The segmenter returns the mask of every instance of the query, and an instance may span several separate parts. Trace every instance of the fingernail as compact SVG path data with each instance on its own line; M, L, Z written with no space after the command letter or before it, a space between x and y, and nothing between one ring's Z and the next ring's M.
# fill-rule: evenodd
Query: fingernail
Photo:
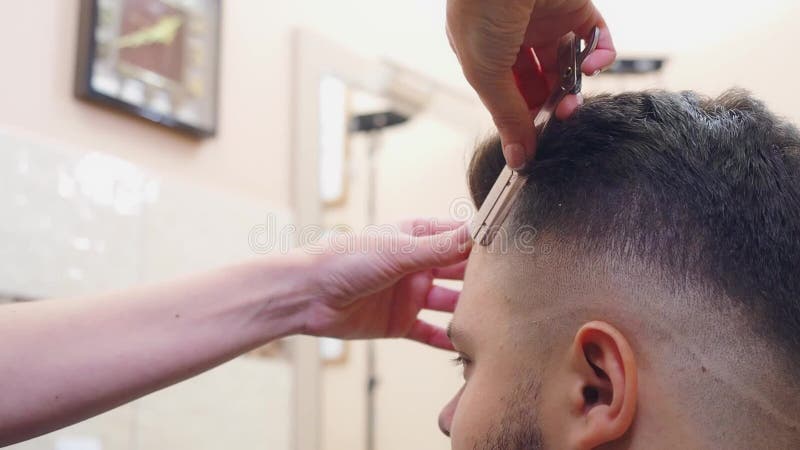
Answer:
M524 157L525 153L525 150L523 146L519 144L507 144L504 148L504 152L508 166L514 169L518 169L523 166L525 161Z
M577 103L580 107L581 106L584 104L584 97L582 93L578 93L577 96Z
M590 75L592 76L596 76L602 72L601 68L596 70Z

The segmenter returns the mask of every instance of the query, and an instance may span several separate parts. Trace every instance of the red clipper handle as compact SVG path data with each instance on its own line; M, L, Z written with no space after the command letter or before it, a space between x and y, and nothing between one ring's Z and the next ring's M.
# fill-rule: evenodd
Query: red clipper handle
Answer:
M546 102L549 95L548 85L540 64L534 52L533 48L527 47L521 47L516 60L512 68L517 87L525 100L530 111L537 110Z

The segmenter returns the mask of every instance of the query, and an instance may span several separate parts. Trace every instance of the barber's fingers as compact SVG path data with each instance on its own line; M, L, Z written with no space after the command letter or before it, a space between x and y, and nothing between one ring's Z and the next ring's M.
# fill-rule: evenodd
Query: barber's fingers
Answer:
M557 107L555 111L555 116L560 120L564 120L570 117L574 112L583 102L583 97L581 93L577 95L568 95L563 98Z
M414 236L427 236L444 232L456 229L464 224L464 222L450 219L428 218L414 218L399 223L398 226L401 232Z
M454 348L444 329L419 319L417 319L411 328L409 332L405 337L412 340L438 348L448 350L454 350Z
M456 229L436 234L414 238L413 242L409 245L399 249L393 256L394 262L401 273L409 273L432 269L438 267L446 267L464 260L468 257L472 246L472 242L469 231L466 225L461 225Z
M457 280L463 280L467 264L468 261L464 260L452 265L444 267L439 267L432 269L432 273L433 277L438 279Z
M528 159L532 158L535 152L535 133L529 109L517 86L513 73L510 68L505 72L491 77L485 76L472 79L471 83L479 95L483 103L489 111L498 130L501 140L506 161L509 166L516 169L523 167Z
M557 68L558 56L558 38L568 31L572 31L586 42L592 37L593 28L597 27L599 31L598 41L595 48L582 63L581 68L584 74L591 75L610 66L616 58L616 52L610 31L604 19L592 2L587 1L582 8L568 14L560 20L549 19L532 22L527 31L525 43L533 46L536 54L545 72L551 72ZM549 37L543 40L542 36Z
M453 313L458 302L460 291L455 290L440 286L435 285L431 287L425 300L424 308L426 309L443 312Z
M516 84L512 70L535 4L535 0L510 0L496 1L474 0L447 0L447 24L448 38L468 81L476 91L491 115L501 138L507 163L513 167L518 168L524 165L528 156L533 154L534 138L533 126L526 103Z
M592 75L612 65L616 58L616 52L611 34L604 20L599 12L592 6L592 12L588 20L583 23L576 31L579 36L589 40L593 27L597 26L599 30L599 36L597 46L584 60L581 66L582 72L588 75Z

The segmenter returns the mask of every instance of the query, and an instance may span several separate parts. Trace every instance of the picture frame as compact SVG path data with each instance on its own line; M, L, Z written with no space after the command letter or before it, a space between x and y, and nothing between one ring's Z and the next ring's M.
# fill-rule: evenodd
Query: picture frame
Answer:
M198 138L207 138L216 135L218 122L219 72L221 24L221 0L81 0L78 45L74 90L76 97L129 113L146 120Z

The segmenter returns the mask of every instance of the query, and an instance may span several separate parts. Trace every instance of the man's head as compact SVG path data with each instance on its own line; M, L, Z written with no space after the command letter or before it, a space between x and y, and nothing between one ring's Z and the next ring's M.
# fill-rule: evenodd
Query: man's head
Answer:
M800 448L800 416L795 406L800 397L800 366L794 356L800 354L800 134L745 93L733 91L711 101L691 93L643 92L591 98L568 121L553 123L540 140L536 159L530 166L528 180L509 219L490 247L476 247L470 259L461 298L451 326L452 341L465 361L465 385L442 412L439 425L452 436L454 449L581 448L607 447L678 448ZM469 170L469 183L474 202L480 206L504 163L498 139L493 139L476 152Z

